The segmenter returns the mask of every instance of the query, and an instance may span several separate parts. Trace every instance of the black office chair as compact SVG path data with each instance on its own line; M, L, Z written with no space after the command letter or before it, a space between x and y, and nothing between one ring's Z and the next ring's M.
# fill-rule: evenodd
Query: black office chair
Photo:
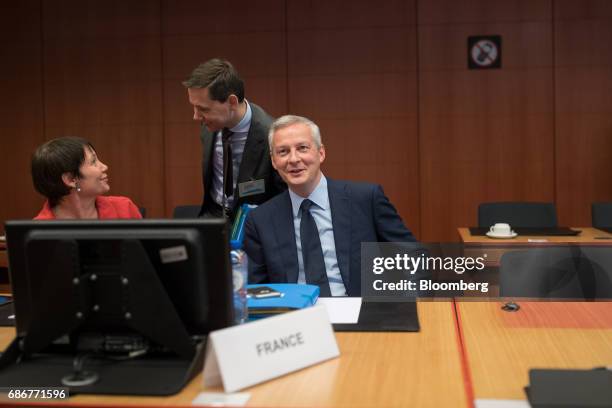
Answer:
M564 299L592 300L612 298L612 251L605 247L566 246L562 247L548 247L508 252L502 255L500 267L500 296L515 298Z
M174 208L173 215L173 219L193 219L198 217L200 210L200 205L183 205L181 206L177 206Z
M478 225L482 228L488 228L497 223L509 223L511 227L528 228L553 228L557 227L557 216L555 207L553 203L525 202L493 202L480 204L478 208Z
M550 298L573 299L584 299L584 294L578 276L578 266L575 260L579 258L579 250L568 246L566 247L538 248L507 252L503 254L500 260L499 278L500 284L500 296L515 298L534 298L541 299Z
M599 202L597 203L592 203L592 223L593 227L598 228L612 229L612 202Z
M584 263L581 268L580 272L583 276L583 289L587 299L609 300L612 299L612 249L609 247L581 246L581 250ZM585 282L591 285L585 288Z

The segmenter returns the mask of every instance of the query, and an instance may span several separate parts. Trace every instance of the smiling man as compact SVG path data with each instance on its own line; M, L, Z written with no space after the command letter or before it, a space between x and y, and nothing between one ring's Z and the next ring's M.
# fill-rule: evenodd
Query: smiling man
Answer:
M326 156L318 126L308 119L300 116L287 115L278 119L271 125L268 138L272 163L290 190L275 197L249 213L245 228L245 249L250 258L249 271L249 283L306 283L319 285L321 296L361 296L360 266L362 242L416 242L415 238L405 226L393 206L384 194L381 185L328 179L323 174L320 167Z
M193 119L201 123L201 138L203 149L203 161L202 165L204 196L199 216L226 216L233 219L237 207L243 203L260 204L285 189L284 185L278 175L271 166L266 141L267 134L272 118L260 107L245 100L244 83L230 62L219 59L212 59L198 66L183 84L187 89L189 100L194 112Z

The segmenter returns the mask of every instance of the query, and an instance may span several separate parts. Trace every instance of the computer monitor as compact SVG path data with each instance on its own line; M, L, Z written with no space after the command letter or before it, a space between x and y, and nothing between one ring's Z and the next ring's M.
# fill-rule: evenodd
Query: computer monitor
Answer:
M229 231L225 219L199 219L195 220L139 220L7 221L6 226L7 244L16 315L17 336L20 352L26 356L60 349L72 353L127 353L143 346L156 352L166 352L188 361L196 354L198 343L211 331L233 324L232 278L229 254Z

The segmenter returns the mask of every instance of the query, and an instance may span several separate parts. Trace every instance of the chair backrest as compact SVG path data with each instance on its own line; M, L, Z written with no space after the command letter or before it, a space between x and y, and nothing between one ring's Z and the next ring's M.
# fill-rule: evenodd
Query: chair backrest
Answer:
M612 202L599 202L597 203L592 203L592 223L593 227L598 228L612 228Z
M565 247L537 248L532 249L507 252L502 255L500 262L499 276L500 284L500 296L505 297L583 299L584 295L578 276L578 268L576 264L576 257L571 246Z
M555 207L553 203L524 202L494 202L480 204L478 208L478 227L487 228L497 223L509 223L511 227L534 228L552 228L557 227L557 217Z
M181 206L176 206L173 211L173 219L193 219L198 217L200 210L200 205L183 205Z
M612 247L609 246L605 247L598 246L596 247L582 246L581 250L584 261L580 272L582 276L583 288L587 299L597 299L601 300L605 299L609 300L612 299Z
M551 298L568 299L612 299L612 247L563 246L538 248L508 252L502 255L500 267L500 296L505 297Z

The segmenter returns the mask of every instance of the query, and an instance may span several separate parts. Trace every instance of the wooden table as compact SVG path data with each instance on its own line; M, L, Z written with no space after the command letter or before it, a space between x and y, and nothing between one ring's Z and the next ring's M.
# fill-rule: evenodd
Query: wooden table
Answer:
M465 357L467 361L475 398L518 399L527 399L522 388L528 384L528 372L530 368L569 368L588 369L598 366L612 366L612 302L520 302L521 309L516 312L505 312L500 309L501 303L495 302L458 302L458 316L464 347Z
M419 302L418 307L421 329L420 333L335 333L342 356L338 358L244 390L252 394L248 406L321 407L400 407L413 406L417 407L468 406L461 362L460 345L452 302ZM203 391L202 378L198 375L179 395L168 397L141 397L84 395L70 398L70 404L83 405L138 405L142 406L157 405L188 406L197 394ZM11 329L1 328L0 333L0 347L5 347L12 335ZM219 388L206 391L221 391Z
M584 244L602 246L612 246L612 234L590 227L572 227L572 229L582 230L580 234L576 236L529 236L523 235L510 239L502 239L490 238L486 236L475 236L470 234L469 228L458 228L461 241L464 245L464 256L479 257L486 253L487 254L485 262L486 266L499 266L499 260L506 251L545 246L572 244Z

